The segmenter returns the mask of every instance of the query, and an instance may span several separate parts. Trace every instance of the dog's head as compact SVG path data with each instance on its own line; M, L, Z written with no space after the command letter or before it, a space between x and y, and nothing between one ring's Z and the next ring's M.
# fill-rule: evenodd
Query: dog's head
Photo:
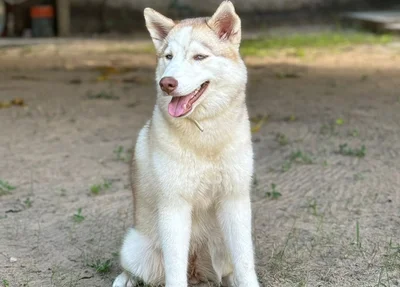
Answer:
M241 26L240 19L236 13L233 4L229 1L224 1L211 18L200 18L188 19L176 22L149 8L144 9L146 24L156 48L158 59L158 65L156 75L156 79L159 92L159 101L161 108L168 112L171 117L184 117L190 115L199 119L215 116L224 111L236 97L243 93L247 79L247 72L239 53L239 49L241 38Z

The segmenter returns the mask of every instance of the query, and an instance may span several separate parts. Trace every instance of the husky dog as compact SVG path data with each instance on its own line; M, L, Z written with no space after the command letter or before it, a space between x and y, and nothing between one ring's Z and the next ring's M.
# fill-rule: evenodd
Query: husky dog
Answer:
M164 284L168 287L185 287L189 284L211 281L224 286L255 287L259 286L255 270L251 231L251 214L250 191L253 168L253 154L249 120L245 100L247 72L239 53L241 37L241 23L232 3L224 0L211 18L188 19L176 22L149 8L144 9L146 24L156 49L158 61L156 72L157 99L152 117L139 133L132 164L132 180L134 204L134 228L129 230L124 240L120 255L120 262L124 272L115 279L113 287L135 286L139 280L151 285Z

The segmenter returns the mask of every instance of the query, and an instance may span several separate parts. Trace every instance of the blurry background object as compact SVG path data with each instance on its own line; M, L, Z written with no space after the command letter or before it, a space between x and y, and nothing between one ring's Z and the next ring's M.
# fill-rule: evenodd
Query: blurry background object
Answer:
M0 35L4 37L22 37L26 38L31 37L42 37L65 36L69 36L70 16L70 0L0 0Z
M54 36L54 15L55 17L54 9L52 5L39 5L31 7L30 11L32 31L32 37L50 37Z
M0 34L2 37L5 30L6 24L6 6L4 1L2 0L0 0Z

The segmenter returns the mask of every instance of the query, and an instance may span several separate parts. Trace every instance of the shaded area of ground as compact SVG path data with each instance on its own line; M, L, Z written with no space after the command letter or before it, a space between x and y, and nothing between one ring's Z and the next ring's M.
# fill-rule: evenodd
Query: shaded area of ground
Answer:
M263 286L364 286L396 286L400 284L400 176L400 52L395 46L363 46L351 49L306 51L302 56L280 53L268 58L246 58L249 68L248 106L252 117L263 116L265 121L254 119L254 146L256 157L256 172L253 191L254 233L258 273ZM132 50L114 49L110 46L83 54L85 45L62 49L36 51L35 48L3 51L1 58L3 69L0 78L0 103L21 97L27 105L0 109L0 180L10 183L0 195L0 282L12 286L109 286L119 271L117 260L121 238L131 222L131 196L129 188L127 158L138 131L151 114L155 98L153 78L154 56Z

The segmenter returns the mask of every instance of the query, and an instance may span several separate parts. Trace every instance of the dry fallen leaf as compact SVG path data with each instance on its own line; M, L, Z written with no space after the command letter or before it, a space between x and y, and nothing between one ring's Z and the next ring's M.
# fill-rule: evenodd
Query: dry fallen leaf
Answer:
M9 102L0 102L0 108L7 108L11 107L11 103Z
M263 124L268 120L268 116L267 115L265 116L258 116L254 118L251 118L250 121L256 124L251 128L251 132L254 133L255 133L259 132Z
M0 109L3 108L10 108L12 106L25 106L25 103L23 99L19 98L15 98L10 101L8 101L0 102Z
M130 71L128 70L130 69L118 68L110 66L106 66L104 67L100 67L96 68L100 73L101 74L97 77L97 81L100 82L106 81L109 80L110 76L118 74L122 74Z
M25 104L23 99L19 98L16 98L11 101L12 105L20 106L24 106Z

